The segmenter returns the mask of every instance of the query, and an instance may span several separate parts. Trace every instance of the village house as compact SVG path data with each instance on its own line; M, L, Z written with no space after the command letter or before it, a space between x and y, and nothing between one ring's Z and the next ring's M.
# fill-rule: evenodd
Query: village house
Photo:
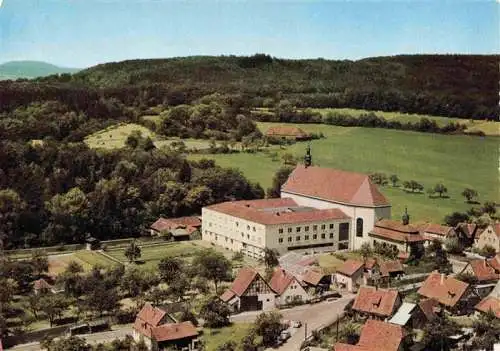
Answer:
M46 279L41 278L35 281L34 280L33 287L34 293L38 295L38 294L42 294L51 292L54 293L54 287L45 280Z
M311 298L306 289L294 275L286 271L282 267L277 267L274 272L269 282L269 285L273 291L277 294L276 301L276 306L282 306L294 303L301 303L308 302Z
M230 288L225 291L220 297L221 300L229 305L233 311L237 312L259 310L269 310L275 307L275 293L259 273L254 269L249 267L245 267L240 269Z
M333 351L399 351L403 350L403 342L406 336L404 329L400 326L376 320L372 320L370 319L365 322L361 329L360 337L358 343L354 345L339 343L334 344Z
M476 224L472 223L460 223L455 227L455 231L462 247L470 247L473 245L475 238L479 236L482 231Z
M476 278L478 283L482 284L489 283L494 283L500 279L500 254L498 254L494 257L489 259L475 259L469 262L464 268L461 273L467 273L471 275Z
M144 341L149 351L159 351L172 348L181 349L192 351L197 350L199 342L198 337L198 332L193 324L190 321L178 323L165 311L159 308L153 306L147 303L138 314L133 326L133 337L136 342Z
M432 309L429 314L429 311L424 311L423 307L421 307L426 305L419 303L419 304L404 302L402 304L396 312L388 322L392 324L396 324L409 330L416 329L421 329L436 316ZM431 302L433 301L429 299Z
M272 126L268 128L265 135L268 137L273 138L293 140L306 140L310 139L311 135L300 128L290 125L280 125L278 126Z
M328 291L331 283L331 275L325 274L322 272L320 268L308 268L300 277L302 284L306 289L310 295L319 294L323 292Z
M421 231L424 237L430 241L436 239L442 242L449 238L456 238L457 234L454 228L449 226L445 226L437 224L430 223L421 227Z
M495 225L490 225L483 230L479 236L475 238L475 242L473 246L482 251L486 246L494 247L496 253L500 253L500 223L493 224Z
M397 279L404 275L405 274L402 263L398 260L390 260L386 261L381 261L379 265L379 268L381 277L387 280L392 279Z
M201 219L197 216L190 216L186 217L172 218L166 219L161 217L150 226L151 236L160 236L164 233L170 233L174 240L178 241L185 240L189 240L196 233L200 231L201 225Z
M391 289L377 289L376 287L366 286L361 286L353 304L352 308L358 315L370 318L383 320L392 316L400 306L402 302L401 298L397 290Z
M347 259L337 270L335 274L335 282L339 288L344 289L350 292L355 292L363 283L364 275L363 277L364 269L364 265L362 261Z
M369 233L371 240L372 246L375 247L378 245L391 248L396 252L401 252L410 253L410 246L417 245L423 246L426 240L420 233L420 229L409 224L410 218L406 210L402 217L402 222L388 219L383 219L376 222L374 227Z
M466 283L452 277L448 277L444 274L434 271L427 278L423 283L423 284L417 292L418 294L427 298L432 298L438 301L443 308L451 312L462 312L467 306L467 299L471 290L469 284Z
M484 298L475 306L475 310L481 313L487 313L491 311L496 317L500 319L500 281L499 281L489 295Z

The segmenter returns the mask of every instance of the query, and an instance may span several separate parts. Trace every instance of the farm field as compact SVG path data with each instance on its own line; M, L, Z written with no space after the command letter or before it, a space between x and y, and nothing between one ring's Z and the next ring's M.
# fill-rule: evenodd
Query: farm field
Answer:
M112 266L116 263L98 252L93 252L84 250L80 250L72 253L61 254L57 255L51 255L48 257L49 261L49 275L57 275L63 272L69 264L73 261L81 265L85 272L89 272L92 268L92 267L97 265L106 268Z
M340 127L317 124L298 124L297 126L308 132L323 133L326 138L311 141L313 164L321 166L366 173L382 172L388 175L395 174L402 180L415 180L423 184L426 189L441 181L448 188L449 198L430 198L424 193L414 194L406 192L399 187L385 186L380 189L392 203L392 218L399 218L406 205L413 221L429 221L442 222L444 216L454 211L465 211L470 207L460 194L466 186L478 190L480 201L500 201L498 174L498 139L494 137L482 137L455 135L445 135L381 129ZM287 151L300 159L304 155L306 143L297 143L283 149L275 148L279 155L273 162L270 152L208 155L190 155L190 159L212 158L221 166L239 168L250 180L258 182L265 188L271 186L273 174L282 164L281 155ZM276 123L259 123L259 128L263 131Z
M361 114L366 113L373 113L388 120L394 120L402 122L417 122L421 118L427 118L436 122L440 126L444 126L450 122L459 123L467 126L466 131L470 132L477 131L481 131L490 136L500 136L500 122L492 121L476 120L426 115L420 114L410 114L398 112L375 111L359 109L345 108L313 108L310 110L318 112L324 117L331 112L335 112L352 116L353 117L357 117ZM262 110L270 110L268 109L259 109Z
M141 258L137 261L139 262L138 267L146 269L151 269L155 268L161 259L168 257L181 257L186 259L192 256L202 248L192 242L165 242L167 243L153 245L141 246ZM126 264L128 261L124 254L126 247L108 250L106 254Z
M179 138L170 138L166 139L159 137L153 132L147 128L141 125L133 123L121 123L123 124L114 125L94 133L85 138L85 143L91 148L104 149L111 150L125 147L125 142L127 138L133 131L137 130L141 132L143 137L150 137L153 141L156 147L159 148L166 146L175 141L182 140ZM182 139L188 149L206 149L209 147L210 141L197 139Z

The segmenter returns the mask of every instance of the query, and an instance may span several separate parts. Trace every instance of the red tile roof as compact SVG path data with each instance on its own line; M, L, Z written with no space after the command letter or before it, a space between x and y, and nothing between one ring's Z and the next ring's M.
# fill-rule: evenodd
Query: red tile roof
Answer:
M157 327L163 318L166 314L166 311L155 307L148 303L146 303L136 317L133 328L140 333L150 338L151 338L153 328Z
M372 258L368 258L365 260L364 267L367 269L373 269L375 265L379 265L378 264L377 258L374 258L370 257Z
M357 311L365 313L379 315L377 316L387 317L391 316L396 307L396 304L398 296L398 291L390 289L376 289L375 287L365 286L360 287L352 308Z
M418 304L418 305L428 320L430 321L436 318L436 309L438 308L439 304L439 303L436 299L430 298L431 299L427 299L421 300Z
M228 289L220 296L220 298L223 302L227 302L231 300L232 298L236 296L236 295L232 290Z
M490 259L479 259L473 260L469 263L474 275L478 280L480 282L495 280L500 280L500 255L496 255L496 256Z
M334 346L334 351L397 351L399 348L405 336L404 329L400 326L376 320L368 319L362 328L359 341L357 345L351 345L340 343L336 343Z
M309 269L303 276L302 274L301 280L304 282L314 286L318 285L325 275L321 272L311 269Z
M191 233L201 226L201 220L196 216L186 216L188 217L171 218L167 219L163 218L160 218L151 225L150 228L160 232L167 230L172 230L180 228L186 228L189 233Z
M382 276L389 276L390 274L391 273L404 272L403 267L400 261L398 260L394 260L390 261L384 261L380 263L380 269Z
M374 228L369 232L369 236L374 236L402 243L409 242L419 242L427 240L420 234L419 229L411 225L404 225L398 221L386 219L382 219L375 223Z
M360 261L352 259L348 259L338 268L337 273L340 273L346 276L351 276L364 267L364 265L362 261Z
M152 333L153 337L157 342L166 341L170 341L182 339L190 337L197 337L198 333L194 325L189 321L178 323L173 323L165 324L155 328L153 328Z
M265 134L268 136L289 136L301 138L305 138L311 136L303 130L297 127L288 125L280 125L278 126L273 126L269 127Z
M282 191L321 199L329 201L354 205L371 207L376 206L390 206L389 202L371 181L368 175L364 174L314 166L307 167L300 165L293 170L286 182L282 187Z
M279 267L275 269L270 281L269 280L269 285L273 291L274 291L279 295L281 295L288 287L293 281L297 281L298 282L294 276L286 271L280 267Z
M37 290L49 290L53 288L53 286L46 281L46 280L42 278L35 281L34 282L34 289Z
M435 271L430 274L418 291L418 294L430 298L434 298L442 304L453 308L457 303L465 294L469 286L470 285L452 277L448 277Z
M248 220L253 222L267 225L297 223L312 222L332 220L351 219L344 212L338 209L312 209L308 211L300 211L294 212L293 208L298 206L292 198L283 198L281 199L272 199L250 200L224 202L206 207L211 210Z
M254 269L249 267L242 267L239 271L230 289L232 291L238 296L242 296L254 280L256 277L260 276L258 272Z
M423 227L423 232L426 233L438 235L445 237L446 237L451 234L451 232L455 230L453 228L449 226L445 226L437 224L430 223Z
M476 310L486 313L490 311L490 310L494 313L497 318L500 318L500 298L496 298L492 296L487 296L478 303L475 307Z

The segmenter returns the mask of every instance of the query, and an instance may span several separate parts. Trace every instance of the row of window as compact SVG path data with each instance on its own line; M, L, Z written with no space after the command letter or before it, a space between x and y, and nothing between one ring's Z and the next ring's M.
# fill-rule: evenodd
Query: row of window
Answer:
M302 227L299 226L295 228L297 233L301 232ZM317 231L318 229L318 225L313 225L312 228L313 231ZM310 226L304 226L304 231L307 232L310 230ZM326 225L322 223L321 227L322 231L326 229ZM293 228L289 227L288 229L287 227L288 233L290 233L293 231ZM332 223L333 224L329 224L329 229L334 229L334 224ZM284 231L284 229L283 228L279 228L279 232L281 235Z
M318 236L319 235L315 234L311 236L313 240L317 240ZM310 240L310 236L309 235L305 235L304 238L304 240ZM330 233L329 236L330 240L334 238L334 233ZM301 236L296 236L295 239L295 241L299 241L301 240ZM326 234L322 233L324 234L321 234L321 239L326 239ZM283 243L284 239L285 238L279 238L278 241L279 243ZM287 240L288 242L292 242L293 238L292 237L288 237Z

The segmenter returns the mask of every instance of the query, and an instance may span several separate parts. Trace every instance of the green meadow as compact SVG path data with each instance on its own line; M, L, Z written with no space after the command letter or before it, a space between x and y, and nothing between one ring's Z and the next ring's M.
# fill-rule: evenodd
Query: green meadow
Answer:
M460 194L466 186L478 190L480 201L499 201L499 149L498 138L457 135L449 135L369 128L349 128L324 125L298 124L297 126L309 132L323 133L326 138L310 142L315 165L365 173L382 172L388 175L395 174L402 180L415 180L424 185L426 189L441 181L448 189L449 198L429 198L425 192L417 194L407 193L399 187L385 186L380 189L387 196L393 207L392 213L394 218L399 218L406 205L413 220L442 222L444 216L454 211L464 211L470 207ZM268 148L266 152L210 155L190 155L190 159L212 158L221 166L239 168L250 180L258 182L265 188L271 185L273 174L282 164L281 155L288 152L301 159L306 147L306 143L297 143L285 148L274 147ZM259 127L264 132L272 123L259 123ZM273 152L278 153L278 157L270 157Z

